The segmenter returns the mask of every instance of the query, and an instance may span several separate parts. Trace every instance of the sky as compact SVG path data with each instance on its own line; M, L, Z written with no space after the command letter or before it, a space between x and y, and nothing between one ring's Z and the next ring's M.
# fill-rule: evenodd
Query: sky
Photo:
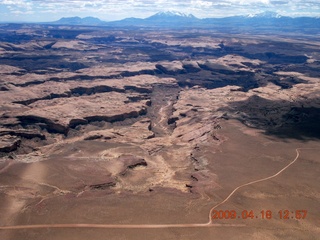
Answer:
M0 22L39 22L54 21L64 17L70 17L77 16L82 17L91 16L96 17L106 21L118 20L130 17L146 18L160 11L174 10L186 13L191 13L199 18L216 17L222 17L238 15L245 15L259 13L266 11L274 11L284 16L290 16L294 17L301 16L307 16L320 17L320 0L89 0L0 0Z

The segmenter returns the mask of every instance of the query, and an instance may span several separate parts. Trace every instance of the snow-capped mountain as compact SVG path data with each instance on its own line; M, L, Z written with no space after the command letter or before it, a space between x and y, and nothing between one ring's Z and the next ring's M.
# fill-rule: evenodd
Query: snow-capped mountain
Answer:
M265 11L265 12L254 14L250 14L246 16L249 18L279 18L283 17L279 14L275 12L270 11Z
M196 23L200 20L193 15L191 14L186 14L181 12L175 11L163 11L155 14L143 20L145 25L146 24L150 26L163 26L178 27L184 25L192 25Z
M159 12L152 16L150 17L174 17L191 18L195 18L195 16L191 14L188 14L177 11L162 11L160 12Z

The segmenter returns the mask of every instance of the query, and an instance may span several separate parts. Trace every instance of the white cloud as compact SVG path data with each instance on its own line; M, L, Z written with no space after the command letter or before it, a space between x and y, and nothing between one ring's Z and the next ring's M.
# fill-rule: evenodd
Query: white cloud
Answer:
M15 14L19 13L22 16L34 13L37 17L48 18L57 18L63 16L69 16L73 15L84 16L96 16L106 20L119 19L127 17L147 17L159 11L166 10L175 10L188 13L192 13L199 17L218 17L247 14L260 12L268 10L271 11L277 11L284 15L315 15L320 16L320 0L153 0L86 0L0 0L0 5L1 9L7 9L7 15L11 13ZM0 15L0 21L3 20Z
M194 0L196 1L191 1L191 5L201 7L211 7L213 4L213 2L200 0Z

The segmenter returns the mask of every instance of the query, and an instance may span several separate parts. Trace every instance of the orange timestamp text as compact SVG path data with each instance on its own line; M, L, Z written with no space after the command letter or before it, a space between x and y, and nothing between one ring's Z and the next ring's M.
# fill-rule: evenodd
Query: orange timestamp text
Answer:
M308 211L306 210L296 210L292 211L288 210L281 210L277 211L265 210L258 211L250 210L245 210L238 212L235 210L213 210L211 215L212 219L266 219L264 220L279 219L288 220L292 219L299 220L304 219L307 217Z

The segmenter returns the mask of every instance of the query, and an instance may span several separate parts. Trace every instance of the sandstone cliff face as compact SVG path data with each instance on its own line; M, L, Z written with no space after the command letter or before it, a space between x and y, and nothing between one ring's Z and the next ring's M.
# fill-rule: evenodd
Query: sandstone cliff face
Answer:
M19 146L21 142L22 141L18 138L10 135L5 135L0 137L0 152L8 153L16 150Z

